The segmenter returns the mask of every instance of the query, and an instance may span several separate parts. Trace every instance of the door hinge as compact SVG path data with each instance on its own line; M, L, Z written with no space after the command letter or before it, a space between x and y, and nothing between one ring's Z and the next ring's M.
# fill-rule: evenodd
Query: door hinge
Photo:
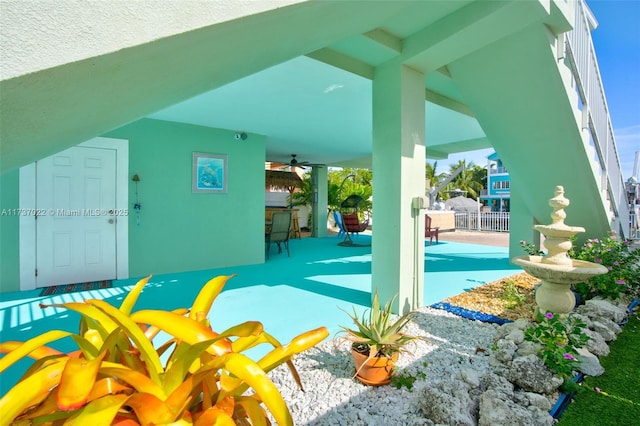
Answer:
M38 271L39 270L35 269L35 274L36 278L38 275Z

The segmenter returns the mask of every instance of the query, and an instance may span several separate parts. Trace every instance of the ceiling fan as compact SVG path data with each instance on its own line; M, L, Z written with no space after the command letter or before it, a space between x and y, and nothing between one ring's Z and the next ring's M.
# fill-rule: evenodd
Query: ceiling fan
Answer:
M283 168L288 167L298 167L304 169L309 166L313 166L314 165L306 161L302 161L302 162L297 160L297 154L291 154L291 160L283 165Z

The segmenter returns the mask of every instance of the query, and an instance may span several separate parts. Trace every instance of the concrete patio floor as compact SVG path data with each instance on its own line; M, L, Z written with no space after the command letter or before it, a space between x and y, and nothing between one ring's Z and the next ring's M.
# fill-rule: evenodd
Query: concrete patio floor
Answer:
M214 330L221 331L230 326L249 320L262 321L265 330L284 343L300 333L325 325L333 336L340 328L340 324L349 325L349 319L342 309L351 312L353 306L359 313L370 305L371 292L371 247L340 247L336 235L324 238L307 238L290 240L291 257L272 248L270 260L262 264L153 276L144 290L135 309L172 309L190 306L202 285L215 276L238 274L227 285L216 301L211 311L210 320ZM445 241L446 237L437 244L425 245L425 305L429 305L479 285L521 272L519 268L510 264L506 247ZM77 332L78 315L59 308L41 309L39 305L92 299L103 299L118 307L128 290L140 277L114 282L114 288L43 297L39 295L41 290L0 294L0 320L2 341L24 341L53 328ZM30 361L25 360L3 373L0 379L0 390L3 395L30 365ZM65 351L76 349L71 339L63 339L50 346ZM258 356L266 352L266 348L255 348L251 355ZM371 237L367 235L359 235L356 241L368 243Z

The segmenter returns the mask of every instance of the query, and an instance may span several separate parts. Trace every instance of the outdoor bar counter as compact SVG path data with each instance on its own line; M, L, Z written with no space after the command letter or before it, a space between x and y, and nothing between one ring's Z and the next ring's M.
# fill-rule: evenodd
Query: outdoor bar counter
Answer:
M433 219L431 224L432 228L439 227L439 232L455 231L455 211L433 210L426 210L425 214L430 216Z

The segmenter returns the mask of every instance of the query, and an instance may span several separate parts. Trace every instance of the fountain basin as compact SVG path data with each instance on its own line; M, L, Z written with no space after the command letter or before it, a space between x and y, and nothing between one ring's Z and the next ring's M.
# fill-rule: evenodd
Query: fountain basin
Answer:
M550 237L559 238L570 238L576 234L585 232L585 228L581 227L570 226L564 225L535 225L534 229L543 234L548 238Z
M608 269L602 265L585 261L570 259L570 264L564 265L557 265L548 263L544 263L544 256L520 256L512 259L513 263L521 267L529 274L546 281L557 283L575 284L576 283L584 282L595 276L607 273Z
M572 311L575 306L575 297L570 288L571 284L584 282L595 276L609 272L606 267L595 263L567 258L568 264L555 264L545 263L545 256L520 256L512 259L513 263L523 268L527 273L541 279L541 283L535 294L535 299L540 313L550 312L565 315Z

